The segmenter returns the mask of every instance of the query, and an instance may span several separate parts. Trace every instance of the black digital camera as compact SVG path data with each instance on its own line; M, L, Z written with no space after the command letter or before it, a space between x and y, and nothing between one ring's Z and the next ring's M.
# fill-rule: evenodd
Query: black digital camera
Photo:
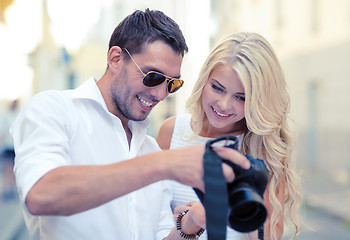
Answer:
M231 183L227 183L228 203L228 215L227 222L228 226L240 232L250 232L255 230L264 224L267 216L267 211L263 199L263 195L267 186L269 177L269 172L265 162L260 159L255 159L251 156L247 154L246 156L252 165L248 170L244 169L228 160L222 159L223 163L224 162L233 168L235 175L235 180ZM220 146L228 147L238 151L238 138L234 136L228 135L211 140L211 147Z

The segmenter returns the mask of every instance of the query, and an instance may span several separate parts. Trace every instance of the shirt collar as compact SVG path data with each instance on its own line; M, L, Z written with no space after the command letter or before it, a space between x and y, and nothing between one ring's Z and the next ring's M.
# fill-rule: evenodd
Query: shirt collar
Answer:
M93 77L89 79L84 83L72 91L72 98L81 99L89 99L93 101L97 102L103 107L105 111L111 114L108 109L101 93L100 90L97 85L97 80ZM139 126L143 129L147 128L150 124L150 120L148 116L144 121L131 121L130 119L129 124L128 124L132 131L134 129L133 125Z
M91 78L81 85L75 89L74 89L72 94L72 98L81 98L90 99L100 103L104 103L102 104L105 105L105 103L101 93L96 83L98 82L92 77Z

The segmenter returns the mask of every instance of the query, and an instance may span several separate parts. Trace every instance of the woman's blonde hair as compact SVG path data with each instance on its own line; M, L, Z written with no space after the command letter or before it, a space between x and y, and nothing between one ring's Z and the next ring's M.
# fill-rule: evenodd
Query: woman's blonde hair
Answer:
M201 102L202 91L209 78L211 71L219 64L230 66L236 71L245 89L245 119L247 130L243 138L241 150L244 154L250 154L254 157L264 159L270 168L269 199L273 207L273 211L270 221L270 231L272 239L277 239L276 228L278 221L282 218L287 221L283 208L278 200L278 185L281 178L285 178L285 203L287 207L289 218L295 229L292 240L301 230L298 210L302 201L302 196L300 186L300 181L294 169L292 156L293 138L290 131L289 120L290 100L283 72L272 47L263 37L255 33L236 33L228 36L214 48L204 63L191 95L186 104L186 108L192 115L191 123L195 133L199 135L206 117Z

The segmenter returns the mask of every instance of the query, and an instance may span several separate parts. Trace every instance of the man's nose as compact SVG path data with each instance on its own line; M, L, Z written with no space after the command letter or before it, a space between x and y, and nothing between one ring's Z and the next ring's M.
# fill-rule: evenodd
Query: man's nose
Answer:
M169 94L167 88L167 81L164 81L162 84L152 87L150 92L152 96L154 96L157 100L161 101L165 99Z

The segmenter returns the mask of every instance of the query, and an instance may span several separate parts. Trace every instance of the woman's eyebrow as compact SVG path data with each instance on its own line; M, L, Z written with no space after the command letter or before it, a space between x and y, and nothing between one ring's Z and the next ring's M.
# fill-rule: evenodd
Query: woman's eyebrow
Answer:
M221 87L221 88L226 89L218 80L214 79L212 80ZM245 92L237 92L236 94L240 95L245 96Z
M214 79L212 80L222 88L226 89L218 80Z

